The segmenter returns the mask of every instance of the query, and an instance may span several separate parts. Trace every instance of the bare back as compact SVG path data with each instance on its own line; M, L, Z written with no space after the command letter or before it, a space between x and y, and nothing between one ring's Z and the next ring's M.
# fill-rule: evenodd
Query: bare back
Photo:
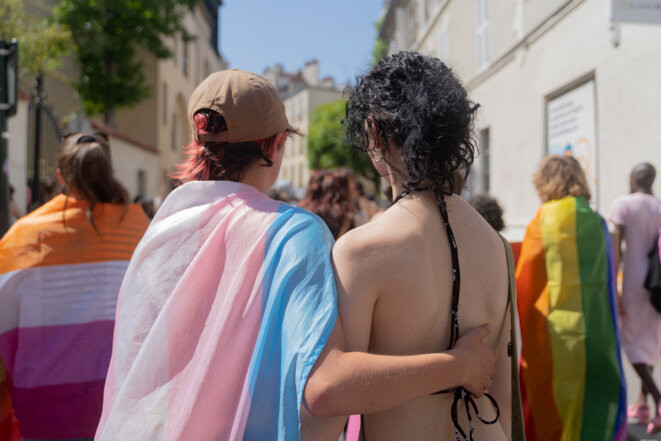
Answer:
M452 283L451 253L447 234L437 206L430 194L401 201L371 223L350 232L338 242L334 256L337 270L340 313L345 330L347 350L397 355L446 351L450 338ZM457 243L461 276L461 293L459 303L459 325L462 333L475 326L489 324L493 331L486 342L498 351L499 358L496 375L490 393L497 399L501 412L500 422L489 426L482 424L473 416L476 441L510 439L510 366L506 348L510 333L508 306L508 276L505 250L501 239L475 211L459 196L451 196L446 198L450 223ZM453 394L440 394L422 398L391 410L365 416L365 431L367 440L454 440L454 429L450 416ZM475 400L483 417L491 420L495 414L486 397ZM462 427L468 432L469 428L464 407L461 403L458 410Z

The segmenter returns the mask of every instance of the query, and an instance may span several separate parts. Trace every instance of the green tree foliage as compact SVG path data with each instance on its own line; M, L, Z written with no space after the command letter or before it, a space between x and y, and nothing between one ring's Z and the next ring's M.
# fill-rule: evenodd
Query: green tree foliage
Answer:
M151 91L145 80L141 50L145 50L160 59L172 57L172 52L164 42L165 37L180 37L187 42L195 38L184 29L183 20L186 13L197 1L193 0L62 0L55 12L57 19L71 30L79 68L79 77L74 83L74 87L81 97L86 113L90 115L104 114L107 122L112 123L114 111L121 108L134 106L149 95Z
M380 178L366 154L359 150L346 144L346 131L342 121L345 115L346 100L339 100L318 106L313 110L307 139L309 164L311 169L318 169L346 167L354 171L357 175L373 181L378 189Z
M380 33L382 28L384 18L382 17L375 23L375 27L377 32L372 53L373 58L372 61L372 66L375 66L382 59L388 54L388 50L389 46L387 41L381 37Z
M62 56L66 54L70 41L70 33L66 28L53 21L51 17L44 16L40 17L34 14L28 14L24 7L24 0L0 0L0 39L8 41L15 37L19 43L19 66L23 74L20 78L25 78L25 75L40 73L52 73L60 69ZM35 2L34 7L48 8Z

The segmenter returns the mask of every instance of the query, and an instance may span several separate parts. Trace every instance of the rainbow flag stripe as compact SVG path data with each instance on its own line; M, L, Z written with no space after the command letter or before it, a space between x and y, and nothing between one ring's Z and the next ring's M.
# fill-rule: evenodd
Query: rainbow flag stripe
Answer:
M518 306L522 333L521 380L527 440L531 441L624 440L626 436L626 390L620 355L620 338L617 319L613 250L606 224L602 218L592 210L584 198L568 197L543 204L526 231L516 272Z
M330 256L333 240L327 228L319 218L303 210L270 199L253 187L230 181L187 182L168 196L134 254L121 287L112 359L105 388L103 414L96 436L97 441L136 439L143 441L170 440L220 441L229 440L300 440L300 409L308 374L330 335L337 317L336 293Z
M0 242L0 359L6 369L7 380L6 384L23 438L39 439L74 438L93 436L101 414L102 394L111 352L115 307L120 284L131 256L149 222L139 204L130 206L99 204L95 207L94 218L99 234L87 219L87 202L60 195L14 224Z

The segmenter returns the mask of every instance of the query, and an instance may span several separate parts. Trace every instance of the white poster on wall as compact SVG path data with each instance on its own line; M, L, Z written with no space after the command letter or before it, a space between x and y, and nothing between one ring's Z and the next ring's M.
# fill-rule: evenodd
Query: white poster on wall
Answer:
M550 156L554 154L563 155L571 155L579 161L586 175L592 195L592 205L596 207L598 182L597 163L595 92L595 80L591 80L547 102L547 152Z
M623 22L646 23L658 24L661 23L661 0L611 0L612 16L612 21Z

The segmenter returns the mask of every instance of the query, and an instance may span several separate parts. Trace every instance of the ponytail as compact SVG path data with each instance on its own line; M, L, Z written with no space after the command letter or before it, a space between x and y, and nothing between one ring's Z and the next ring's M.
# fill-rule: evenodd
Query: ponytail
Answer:
M57 162L58 168L65 182L67 198L74 194L89 202L87 216L92 225L96 229L92 214L97 203L108 203L128 205L129 199L127 190L115 178L111 160L110 148L106 134L96 133L92 135L73 134L66 137L58 155Z

